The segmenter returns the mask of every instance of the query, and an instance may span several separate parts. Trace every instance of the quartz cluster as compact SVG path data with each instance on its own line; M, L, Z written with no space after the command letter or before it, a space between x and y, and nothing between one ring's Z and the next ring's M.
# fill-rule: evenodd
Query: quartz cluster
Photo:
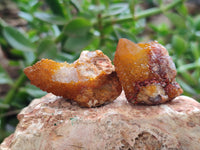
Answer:
M136 44L126 39L120 39L117 48L115 55L114 62L115 67L116 71L121 83L126 95L127 100L132 103L139 103L146 104L150 105L163 103L172 99L178 96L183 92L181 88L177 82L175 78L177 73L176 72L175 64L173 62L166 49L162 45L155 41L147 43L142 43Z
M58 96L62 96L65 98L76 101L80 106L88 107L92 107L101 105L105 103L111 102L117 98L121 94L122 88L115 71L114 67L111 62L110 59L99 50L89 52L91 51L84 51L81 53L80 58L71 64L67 63L68 62L60 63L56 62L52 60L47 59L43 59L32 66L25 68L24 72L30 80L32 84L36 86L45 91L50 92Z
M50 92L58 96L62 96L65 98L76 101L80 106L89 107L93 107L101 105L105 103L111 102L119 96L123 86L127 100L131 103L138 104L136 103L151 105L164 103L173 99L178 96L183 92L176 80L176 69L174 64L166 49L162 45L155 41L144 43L135 44L127 39L120 39L117 48L114 59L114 67L112 64L110 59L99 50L93 51L83 51L78 59L74 63L70 64L66 62L60 63L47 59L43 59L32 66L25 68L24 71L27 76L31 81L31 83L45 91Z

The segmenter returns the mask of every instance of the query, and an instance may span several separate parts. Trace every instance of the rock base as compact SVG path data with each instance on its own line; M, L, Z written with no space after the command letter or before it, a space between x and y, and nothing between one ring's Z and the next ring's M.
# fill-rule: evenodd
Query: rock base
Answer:
M81 108L75 103L54 95L52 94L48 94L40 99L35 99L28 107L24 108L18 116L19 122L15 132L3 141L3 142L0 146L0 150L170 150L196 150L200 149L200 104L193 99L185 96L180 96L168 103L154 106L134 105L128 103L123 93L114 102L97 108Z

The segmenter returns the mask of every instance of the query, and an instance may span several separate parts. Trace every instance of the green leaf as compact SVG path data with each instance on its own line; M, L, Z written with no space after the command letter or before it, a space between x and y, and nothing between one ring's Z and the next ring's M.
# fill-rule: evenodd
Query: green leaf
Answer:
M10 77L6 71L5 71L1 65L0 66L0 84L7 84L12 85L13 83L12 79Z
M34 21L33 20L33 16L29 13L21 11L17 14L20 16L20 17L30 22Z
M189 93L193 95L196 95L198 93L194 90L196 89L194 89L188 84L181 79L179 78L177 78L177 81L183 89L184 91Z
M24 52L17 49L11 49L10 52L12 55L12 56L16 56L20 58L21 57L23 57L23 54Z
M36 98L44 96L47 92L45 92L41 90L35 86L30 84L28 84L23 88L20 90L23 91L34 97L36 97Z
M158 25L156 24L157 25L151 24L148 25L156 32L160 35L163 36L165 36L171 33L170 32L169 26L164 23L162 23Z
M89 11L97 15L97 14L102 13L102 11L106 10L105 9L105 5L101 4L97 5L89 5Z
M41 12L38 12L34 13L34 16L38 19L51 24L62 25L68 24L67 23L68 21L63 17L50 14Z
M31 52L24 52L23 54L25 58L27 65L31 65L35 60L36 58L35 53Z
M187 48L187 41L186 41L181 37L177 35L174 35L172 38L172 45L175 50L175 52L179 55L183 54L186 50Z
M117 39L124 38L126 38L133 41L137 41L137 39L135 35L131 33L127 30L121 28L117 26L113 26L114 28L113 27L116 37L117 35Z
M126 3L119 3L115 4L112 4L108 10L108 14L106 14L111 16L119 14L129 9L128 6L128 4Z
M189 63L190 64L185 64L181 66L177 69L177 72L183 73L182 72L184 73L184 71L189 70L195 69L196 68L200 68L200 64L198 64L198 60L197 62Z
M181 28L185 28L186 27L186 23L185 18L177 14L173 13L166 13L166 16L170 19L171 23L172 23L177 27Z
M12 55L19 57L24 58L26 62L26 65L31 65L33 61L34 61L36 57L34 52L32 51L21 51L17 49L11 49L11 51L10 51Z
M40 42L38 47L37 50L37 54L39 57L40 58L47 58L52 59L56 58L57 54L57 49L56 45L53 40L45 38L46 39L44 39Z
M88 34L90 35L86 35L85 37L69 37L67 40L64 45L64 50L68 52L78 52L80 51L88 45L89 45L89 44L92 40L93 39L92 35Z
M68 16L65 10L66 10L64 4L63 6L63 2L59 0L45 0L45 1L51 9L54 14L64 17L68 17Z
M16 60L10 60L9 63L10 66L19 66L20 65L20 61Z
M72 5L80 12L83 12L83 10L81 6L81 1L73 0L71 0Z
M68 53L58 52L55 59L53 60L60 62L66 61L66 62L70 63L74 62L76 57L74 55L66 54Z
M8 42L13 48L23 51L34 51L34 46L28 38L25 38L27 37L16 29L12 27L8 26L7 26L3 28L3 35Z
M194 60L198 60L200 58L200 54L199 47L200 47L199 43L195 42L191 42L190 44L191 50L192 53L194 58L196 59Z
M180 14L184 16L187 16L188 15L188 11L186 6L183 2L181 5L178 5L177 9Z
M190 30L193 30L195 25L195 22L194 17L188 15L186 18L187 26L187 28L188 26Z
M6 22L2 19L0 17L0 28L3 27L7 26Z
M64 30L64 32L67 36L74 37L78 37L85 36L89 31L92 26L91 22L88 20L84 18L76 18L72 20L71 20L66 26Z
M196 30L200 30L200 15L198 15L195 19L195 26Z
M195 68L199 66L196 65L198 65L198 61L197 63L185 64L184 60L182 59L177 59L176 61L177 65L177 69L179 76L181 76L184 80L185 81L190 85L194 87L197 85L198 81L197 81L198 79L193 77L191 72L190 70Z

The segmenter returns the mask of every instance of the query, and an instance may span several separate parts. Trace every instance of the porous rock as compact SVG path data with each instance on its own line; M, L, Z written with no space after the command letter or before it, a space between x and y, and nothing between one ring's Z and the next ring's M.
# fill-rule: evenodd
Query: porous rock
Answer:
M24 108L18 116L19 122L15 132L4 140L0 146L0 150L170 150L198 150L200 147L200 104L193 99L185 96L180 96L165 104L153 106L134 105L127 102L123 92L114 102L101 107L91 108L81 108L75 103L54 95L52 94L48 94L40 99L35 99L28 107Z

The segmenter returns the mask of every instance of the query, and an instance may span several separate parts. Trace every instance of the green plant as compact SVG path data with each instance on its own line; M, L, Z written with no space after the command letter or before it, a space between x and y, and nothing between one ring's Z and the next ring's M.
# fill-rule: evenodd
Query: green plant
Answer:
M102 0L85 0L81 1L73 0L47 0L43 1L35 0L14 0L20 11L19 16L27 21L25 30L18 29L9 25L2 19L0 21L0 41L2 48L7 55L14 59L9 62L13 65L19 65L21 69L17 79L13 80L4 69L0 66L0 84L9 84L11 87L6 96L0 99L0 133L0 141L14 130L8 130L8 125L14 128L17 122L16 117L9 116L10 112L15 114L29 103L33 98L45 95L45 93L29 83L26 78L23 72L23 68L31 65L42 58L47 58L59 61L63 61L72 62L77 59L80 53L84 49L93 50L100 49L112 59L114 55L117 44L119 38L127 38L135 42L145 41L144 36L147 26L152 32L147 34L151 39L156 40L167 47L176 64L178 72L178 81L182 86L186 95L194 96L199 100L200 86L200 49L199 51L200 16L193 17L188 13L183 0L174 0L171 4L164 5L162 1L158 0L156 4L149 0L151 7L144 10L140 4L146 1L128 0L125 1L119 0L106 1ZM172 22L171 28L165 24L157 25L148 22L148 18L159 14L163 14ZM175 12L169 12L172 8Z

